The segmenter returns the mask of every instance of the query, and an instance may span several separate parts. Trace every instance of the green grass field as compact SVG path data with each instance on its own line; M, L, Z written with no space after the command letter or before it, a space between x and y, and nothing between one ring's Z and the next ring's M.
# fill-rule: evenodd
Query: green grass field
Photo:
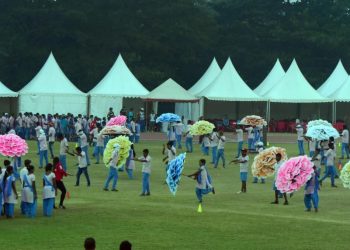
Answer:
M27 219L19 214L19 204L17 204L15 218L10 220L0 217L0 249L83 249L84 238L91 236L96 239L98 249L118 249L119 242L126 239L131 241L134 249L347 249L350 242L348 236L350 224L350 191L343 188L337 179L338 189L331 188L329 180L325 181L319 194L320 198L319 213L304 212L303 191L297 192L291 200L289 206L269 204L273 200L272 179L268 179L266 184L252 184L252 176L249 172L247 194L235 194L240 188L239 167L231 164L226 168L213 169L209 166L216 192L215 196L211 194L205 196L203 202L203 213L197 213L197 201L194 191L196 182L184 176L175 198L169 191L167 186L163 185L165 173L161 154L162 142L143 142L135 146L137 155L141 154L143 148L149 148L152 158L151 197L140 197L141 189L141 164L136 162L135 180L128 180L125 172L119 174L118 188L120 192L102 191L103 184L108 172L106 166L92 164L89 168L92 186L88 188L83 174L80 187L74 187L75 177L65 177L65 184L72 197L65 202L66 210L55 210L52 218L43 218L42 213L41 186L39 190L38 210L36 219ZM198 160L202 157L198 145L195 145L195 152L187 155L184 171L185 175L194 172L198 166ZM38 161L35 143L30 142L30 153L24 158L30 158L37 167ZM234 143L227 143L225 151L227 161L237 152ZM68 156L69 173L76 174L75 157ZM288 148L289 156L296 155L297 145L280 145ZM42 170L36 169L37 183L41 184ZM58 142L55 149L58 153Z

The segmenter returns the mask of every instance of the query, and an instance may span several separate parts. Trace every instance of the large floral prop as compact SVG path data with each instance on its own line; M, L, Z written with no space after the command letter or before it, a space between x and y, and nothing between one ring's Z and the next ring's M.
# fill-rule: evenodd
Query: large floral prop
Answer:
M127 117L123 115L118 115L120 116L113 117L107 122L106 126L113 126L117 125L121 126L125 126L127 119Z
M156 123L163 122L176 122L181 121L180 115L179 117L178 115L171 113L165 113L161 115L156 119Z
M287 154L285 149L280 147L271 147L264 150L257 155L255 157L252 166L252 172L253 176L262 177L267 177L273 175L275 170L274 171L274 166L276 163L276 154L281 154L281 160L286 162L287 158Z
M276 182L277 189L283 193L292 193L300 189L311 177L313 172L314 172L313 167L313 163L309 160L307 156L300 156L291 158L282 164L278 171Z
M109 167L109 161L111 157L114 150L114 145L117 144L119 145L119 157L117 165L118 168L120 168L125 164L127 159L129 155L129 151L131 146L131 143L128 137L124 136L120 136L109 140L104 151L103 158L103 160L106 166Z
M169 162L168 167L167 173L166 182L167 183L171 193L174 195L176 194L177 188L179 183L184 166L184 162L186 157L186 153L183 153L179 155L174 159Z
M342 183L345 188L350 188L350 161L344 165L341 171L340 177L339 178L341 179Z
M337 130L328 121L319 119L320 120L316 120L310 121L307 125L307 129L306 136L317 140L327 140L331 137L335 138L339 138L340 136Z
M313 120L308 122L307 126L307 130L308 129L312 127L322 125L322 126L333 127L332 124L325 120L319 119L317 120Z
M262 117L255 115L250 115L245 117L238 123L241 125L260 126L266 126L267 124L267 123Z
M193 135L203 135L212 133L212 132L215 127L215 125L207 121L202 120L195 122L190 128L190 134Z
M107 126L102 129L100 133L102 133L104 135L131 135L131 131L127 128L123 126L115 125L113 126Z
M28 146L25 140L14 134L7 134L5 135L0 135L0 152L3 156L14 157L19 157L24 155L28 153Z

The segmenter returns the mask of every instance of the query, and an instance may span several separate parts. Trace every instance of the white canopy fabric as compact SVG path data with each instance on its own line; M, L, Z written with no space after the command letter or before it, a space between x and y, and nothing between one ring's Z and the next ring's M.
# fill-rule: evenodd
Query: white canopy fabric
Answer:
M314 103L331 102L332 100L324 97L319 94L309 83L305 78L301 72L295 60L294 59L286 73L274 87L263 96L265 98L272 102L291 103Z
M232 63L230 58L228 58L227 62L220 73L211 84L202 91L196 95L199 96L208 98L209 100L226 101L263 101L263 99L253 92L248 86L242 79L234 67Z
M340 88L337 89L330 97L336 101L337 102L350 102L350 94L349 96L350 90L350 76L348 76L346 80L343 83Z
M86 114L87 108L87 98L86 94L79 90L65 75L57 63L52 53L51 53L44 65L34 78L24 87L19 92L19 112L25 112L54 113L71 113L76 115L79 114Z
M199 99L189 93L181 86L172 79L170 78L159 86L150 92L149 94L142 98L147 101L151 101L170 102L197 102Z
M0 81L0 97L17 97L18 95L19 94L13 91L8 88Z
M274 66L270 72L257 88L253 91L260 96L263 96L270 90L274 87L285 74L285 72L283 68L280 63L279 59L278 58Z
M123 103L123 97L131 98L135 98L142 97L148 94L149 92L138 80L132 73L127 66L120 53L113 66L100 82L91 90L89 91L90 99L90 113L94 115L102 117L106 115L109 108L112 107L117 111L121 110Z
M328 78L317 90L322 96L329 97L333 96L333 95L342 85L347 79L348 78L348 74L343 65L341 61L340 59L336 67L332 73Z

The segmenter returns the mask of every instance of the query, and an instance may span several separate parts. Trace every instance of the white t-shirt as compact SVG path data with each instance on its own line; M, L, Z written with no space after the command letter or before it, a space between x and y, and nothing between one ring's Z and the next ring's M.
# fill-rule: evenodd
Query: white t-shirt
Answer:
M67 150L69 145L67 139L65 138L64 137L62 141L61 139L60 146L60 155L66 155L66 150Z
M204 136L203 139L204 148L205 147L209 147L210 145L210 141L208 136Z
M187 126L186 133L186 137L189 138L193 138L193 136L192 134L191 136L190 129L192 125L188 124Z
M40 125L35 128L36 135L37 139L40 135L40 131L42 128Z
M151 113L150 116L150 122L155 122L155 114Z
M19 127L23 127L23 121L22 117L18 116L16 120L17 122Z
M49 136L49 142L54 142L55 141L55 137L56 131L54 127L50 127L48 132Z
M297 140L303 140L303 136L304 130L303 128L296 128L297 134Z
M274 181L276 181L279 169L283 164L285 162L281 160L281 161L275 163L274 168Z
M81 154L81 156L78 156L78 166L79 168L83 168L87 167L87 162L86 155L84 151L82 151Z
M313 163L316 168L317 169L321 168L321 155L319 154L315 157L315 161L314 159Z
M343 129L342 136L342 143L349 143L349 132L346 128L344 131Z
M80 122L77 121L74 126L75 128L76 133L78 134L78 133L82 128L82 124L81 126Z
M326 159L327 158L326 162L327 166L334 166L334 159L336 156L336 155L334 151L335 150L329 149L328 149L325 154Z
M40 151L42 151L47 150L47 145L46 136L43 134L38 137Z
M45 180L45 185L43 189L43 199L54 198L55 198L55 189L53 187L53 179L55 179L55 175L52 171L49 175L44 174L44 179L45 179L52 185L47 185Z
M85 134L86 133L82 133L79 137L80 137L80 144L81 146L79 147L83 148L87 146L88 146L87 137Z
M98 130L99 129L95 127L95 128L90 131L90 134L93 135L93 142L97 142L98 134L99 136Z
M240 172L248 172L249 160L249 156L248 155L244 156L245 157L241 156L239 157L239 161L247 161L243 163L241 163L239 164L240 168Z
M247 131L248 135L248 139L253 139L254 138L253 127L249 127L244 129Z
M174 129L173 126L171 126L169 132L168 130L168 135L169 141L174 141L176 139L175 136L175 132L172 130Z
M24 176L27 175L28 175L28 171L27 167L23 167L20 171L20 174L19 172L21 182L23 183Z
M316 141L312 140L310 140L309 143L309 151L313 151L314 152L316 148Z
M206 167L204 166L200 166L199 170L202 172L200 172L201 178L201 182L199 183L197 183L197 188L202 189L206 189L208 185L210 189L211 187L211 186L208 181L208 177Z
M111 157L112 161L111 159L109 166L110 164L110 167L116 168L117 166L117 165L119 158L119 152L118 150L114 150L112 153Z
M33 184L34 181L35 183L35 175L33 174L28 174L30 175L26 175L28 183L29 183L30 187L27 186L27 183L22 183L25 184L21 187L23 187L21 194L21 200L24 202L33 203L34 201L34 194L32 190Z
M226 138L225 136L221 136L219 139L218 145L218 149L224 149Z
M144 157L144 156L137 158L140 160L146 160L146 162L142 162L142 172L145 173L149 173L150 175L151 171L151 158L148 154L147 157Z
M213 147L217 147L219 142L218 135L216 132L213 132L211 136L210 146Z
M10 204L16 204L17 202L14 190L13 189L11 184L10 188L12 189L11 195L10 196L4 195L4 202ZM7 192L8 182L15 182L16 178L12 175L8 176L6 181L6 185L4 189L4 194L8 193ZM4 180L3 181L4 183Z
M175 124L174 128L175 126L175 131L176 135L182 135L183 131L183 124L181 123L177 123L179 124Z
M242 142L243 140L243 130L241 129L237 129L236 132L236 137L237 135L236 139L237 137L237 142Z
M101 134L98 134L97 139L97 146L99 147L103 147L104 145L104 138L105 136Z
M176 155L176 149L173 145L171 148L172 149L167 149L167 153L168 159L169 162L174 159L175 159Z

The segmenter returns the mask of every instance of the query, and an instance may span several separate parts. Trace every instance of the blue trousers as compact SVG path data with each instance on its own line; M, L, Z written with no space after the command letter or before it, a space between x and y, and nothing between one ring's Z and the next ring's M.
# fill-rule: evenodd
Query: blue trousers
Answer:
M304 202L305 206L307 209L311 209L311 203L312 203L314 208L318 208L318 192L314 192L314 194L305 194L304 197Z
M116 168L112 167L110 167L109 173L105 182L104 188L106 188L107 189L111 180L113 179L112 188L113 190L116 189L118 178L118 172Z
M243 145L243 141L239 141L241 142L238 142L237 155L238 158L241 154L241 152Z
M212 159L211 163L215 163L217 155L217 146L211 147L212 149Z
M53 148L54 142L49 142L49 149L52 159L54 157Z
M348 159L349 157L349 144L347 143L342 143L342 156L340 157L344 158L344 154L345 152Z
M45 162L46 164L45 165L49 164L48 163L48 151L46 150L40 150L39 153L39 167L42 168L43 166L43 161L45 158Z
M130 137L129 135L129 139L133 144L135 141L135 135L131 135Z
M34 218L36 215L37 204L36 200L32 203L24 202L24 214L29 218Z
M86 156L87 164L90 165L90 163L88 151L88 146L83 147L80 149L83 149L81 150L85 152Z
M28 140L29 140L30 136L30 128L25 128L25 139Z
M53 213L54 204L55 198L46 198L48 199L43 199L43 215L47 217L51 217Z
M102 146L98 146L96 145L94 149L94 153L96 160L96 161L98 164L100 160L100 156L103 156L104 148Z
M135 143L139 143L140 139L140 135L135 135Z
M298 145L299 155L304 155L305 154L304 149L304 147L303 140L298 140L297 143L298 141Z
M309 153L309 157L313 157L315 152L314 151L310 151Z
M181 133L180 135L176 134L176 139L178 147L178 149L181 149L182 147L181 143L182 137Z
M186 149L187 151L192 153L193 151L193 138L186 137L186 143L185 141Z
M215 167L214 165L215 169L218 165L220 158L222 159L223 165L224 167L225 165L225 160L224 149L218 149L217 155L215 163Z
M80 181L80 177L83 172L85 176L87 181L87 185L90 186L90 180L88 172L87 167L83 168L79 168L78 166L78 169L76 181L76 185L79 186Z
M5 203L5 214L7 218L13 218L14 216L14 208L15 204L11 203Z
M133 169L127 169L126 167L126 171L129 179L133 179Z
M67 170L66 155L59 155L59 160L64 170L67 171Z
M0 218L2 215L2 192L0 192Z
M142 193L145 194L150 193L150 189L149 184L150 174L148 173L144 173L143 171L142 176Z
M259 177L255 176L254 175L253 183L258 183ZM264 177L260 177L261 180L261 183L265 183L265 179L267 178Z
M202 151L204 155L209 155L209 147L204 147L206 146L202 145Z
M203 189L196 188L195 191L197 198L200 203L202 202L202 198L204 194L205 195L211 192L212 190L211 188Z
M336 172L334 166L327 166L326 168L326 172L324 176L320 179L320 181L324 181L328 176L329 175L331 175L331 183L332 187L334 185L335 177Z
M248 149L250 150L254 150L254 139L253 138L249 138L248 141Z

